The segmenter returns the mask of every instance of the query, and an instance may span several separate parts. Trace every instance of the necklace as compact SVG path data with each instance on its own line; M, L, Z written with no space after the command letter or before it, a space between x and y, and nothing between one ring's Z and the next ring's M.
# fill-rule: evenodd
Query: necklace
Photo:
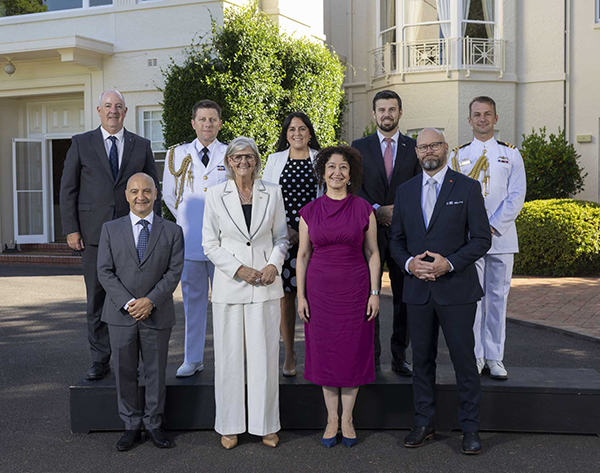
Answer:
M243 195L239 188L237 188L237 184L236 186L238 193L239 198L242 204L250 204L252 201L253 195L253 191L251 191L249 197L247 198Z

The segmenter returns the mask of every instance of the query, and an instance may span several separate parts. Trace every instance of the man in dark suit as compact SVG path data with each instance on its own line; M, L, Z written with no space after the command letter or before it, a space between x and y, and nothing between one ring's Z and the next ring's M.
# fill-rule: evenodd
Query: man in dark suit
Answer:
M105 293L98 280L96 267L100 232L103 223L125 215L130 211L125 196L126 183L130 176L141 171L150 175L158 186L158 176L150 141L125 130L123 124L127 111L124 97L119 91L109 90L101 95L97 109L102 125L95 130L74 136L66 158L61 182L60 199L62 226L69 247L76 251L83 251L82 258L87 297L87 317L88 337L92 358L92 366L87 373L87 378L92 380L101 379L109 372L110 348L108 329L101 319ZM156 199L155 210L160 216L160 200Z
M363 184L358 190L357 194L372 204L375 210L378 224L378 244L381 260L381 269L387 263L393 296L393 331L391 341L392 369L403 376L412 376L411 366L406 362L406 349L409 343L406 306L402 301L403 281L403 272L391 256L389 250L390 227L394 205L394 199L398 186L420 173L421 169L415 153L415 140L399 133L398 124L402 114L402 101L394 91L384 90L377 93L373 100L373 117L377 125L377 130L375 134L353 141L352 146L361 153L363 160ZM377 371L380 364L381 345L379 335L379 318L375 319L375 362Z
M124 217L105 223L102 228L98 252L98 277L107 294L103 305L102 320L108 325L113 356L117 388L119 416L125 422L126 432L115 446L120 451L130 450L141 438L142 421L149 437L158 448L167 448L173 445L161 429L166 389L165 382L168 347L171 330L176 321L172 295L178 284L182 273L184 257L183 229L174 223L163 219L153 213L153 206L157 198L157 192L153 179L145 173L136 173L128 180L126 194L130 207L130 213ZM142 412L138 402L138 369L140 351L144 362L145 386L145 406Z
M491 245L491 232L479 182L447 168L448 145L442 133L430 128L419 133L416 150L424 173L399 187L396 197L391 232L390 251L398 265L406 270L403 298L407 305L413 353L415 428L404 440L405 447L421 447L427 439L434 437L435 386L438 331L442 328L455 370L459 397L459 420L463 435L462 452L475 455L481 451L481 442L478 435L479 423L480 381L475 358L473 328L477 302L483 295L474 263L488 251Z

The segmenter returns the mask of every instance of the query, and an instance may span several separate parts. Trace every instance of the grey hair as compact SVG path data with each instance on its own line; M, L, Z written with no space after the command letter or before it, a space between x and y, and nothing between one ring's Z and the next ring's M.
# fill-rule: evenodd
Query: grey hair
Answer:
M423 132L427 131L431 131L435 132L441 136L442 137L444 142L446 142L445 136L443 132L436 128L430 127L426 128L425 128L418 133L417 139L420 137Z
M156 189L156 185L154 180L151 176L146 173L142 172L137 172L139 173L134 174L129 178L127 182L126 189L129 190L130 185L130 181L135 178L138 177L142 176L148 180L152 185L153 190Z
M224 162L227 172L227 176L229 179L233 179L235 175L229 162L228 157L246 149L250 149L257 158L255 167L252 174L252 178L253 180L257 179L261 170L262 164L260 153L254 139L248 137L240 136L231 141L228 146L225 155L226 157Z
M104 95L110 92L114 92L115 93L119 96L122 101L124 106L126 107L126 104L125 99L122 93L116 90L112 89L104 91L100 94L98 103L98 107L102 107L103 103L102 102Z

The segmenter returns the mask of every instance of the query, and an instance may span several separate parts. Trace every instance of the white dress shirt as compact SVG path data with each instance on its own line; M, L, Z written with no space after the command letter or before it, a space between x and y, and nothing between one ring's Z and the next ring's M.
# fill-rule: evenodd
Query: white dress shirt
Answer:
M107 156L110 160L110 151L112 147L112 140L109 139L109 137L114 136L118 139L116 143L118 152L118 163L120 168L122 161L123 154L124 148L124 127L117 133L113 135L111 134L102 127L100 127L102 134Z
M197 139L193 142L196 150L201 163L202 158L203 154L202 150L203 150L205 146ZM218 141L216 139L208 146L206 146L208 153L207 153L210 163L210 159L212 159L213 154L216 146L217 146Z

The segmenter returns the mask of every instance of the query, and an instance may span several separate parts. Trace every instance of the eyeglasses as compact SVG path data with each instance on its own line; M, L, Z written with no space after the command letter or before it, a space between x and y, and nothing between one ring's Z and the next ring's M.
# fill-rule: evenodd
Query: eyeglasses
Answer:
M434 142L430 144L424 144L416 146L417 150L422 153L427 151L428 148L431 148L432 151L436 151L440 150L444 142Z
M244 158L248 163L252 163L256 161L257 157L256 155L252 155L248 154L249 155L243 154L239 154L237 155L233 155L229 156L229 159L235 163L240 163Z

